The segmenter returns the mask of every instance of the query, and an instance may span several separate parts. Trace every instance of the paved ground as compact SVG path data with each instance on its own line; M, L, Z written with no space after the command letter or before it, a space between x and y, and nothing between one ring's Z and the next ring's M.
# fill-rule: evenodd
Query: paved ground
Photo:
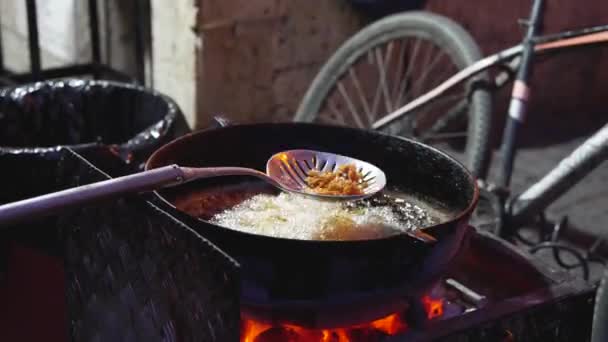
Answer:
M529 127L523 135L521 141L523 146L517 155L512 182L512 190L516 193L520 193L543 176L585 140L607 120L604 119L602 123L595 120L583 123L575 122L576 129L568 129L568 122L561 122L551 127ZM557 220L566 215L577 229L602 236L608 240L608 162L604 162L547 209L547 218ZM490 179L497 173L498 156L495 151L490 175ZM598 279L600 268L594 267L592 271L592 279Z
M583 179L549 208L548 213L549 218L557 219L564 215L568 215L572 222L580 228L608 237L608 190L608 163L605 162ZM562 158L566 156L584 141L584 138L576 138L569 141L544 147L523 148L517 156L512 184L512 188L516 194L524 190L543 176L559 163ZM496 161L495 163L491 175L496 172Z

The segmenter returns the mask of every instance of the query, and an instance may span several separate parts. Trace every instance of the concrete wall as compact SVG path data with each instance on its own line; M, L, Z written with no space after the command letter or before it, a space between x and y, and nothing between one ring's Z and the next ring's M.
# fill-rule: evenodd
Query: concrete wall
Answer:
M204 45L198 70L200 81L198 85L198 117L200 126L204 126L212 115L221 113L232 119L242 122L277 120L290 120L304 92L320 67L340 44L360 27L361 20L344 0L321 0L313 2L306 0L201 0L201 14L198 25L204 37Z
M196 111L195 107L196 103L195 89L197 76L195 71L196 56L202 45L201 37L197 35L194 29L196 25L197 9L192 1L179 1L151 0L152 28L152 84L154 88L172 97L178 104L184 113L189 124L193 127L197 125Z

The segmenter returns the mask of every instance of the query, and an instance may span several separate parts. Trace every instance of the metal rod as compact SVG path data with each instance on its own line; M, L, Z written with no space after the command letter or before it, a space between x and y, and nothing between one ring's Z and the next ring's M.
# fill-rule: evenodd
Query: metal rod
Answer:
M145 16L148 12L147 11L146 0L135 0L134 3L135 8L134 11L135 21L134 19L135 39L135 50L136 78L141 85L145 85L145 67L146 63L144 59L144 52L145 46L143 41L146 24Z
M3 46L2 43L2 34L1 25L0 28L0 75L2 75L5 73L4 64ZM2 21L0 17L0 25Z
M534 0L529 21L527 22L528 28L523 44L522 59L512 91L511 100L508 112L507 124L503 134L502 143L500 149L500 153L502 161L497 180L497 184L499 188L508 188L511 178L516 150L516 143L517 133L519 126L524 120L527 110L527 103L530 96L530 89L528 84L531 74L534 56L534 51L535 43L534 39L539 29L543 6L543 0Z
M473 304L478 308L484 305L487 300L486 297L480 294L469 288L463 284L452 278L445 279L447 285L459 291L465 300Z
M589 35L593 36L595 34L608 31L608 25L604 24L605 25L601 25L580 29L560 32L546 35L539 37L535 39L537 44L547 44L556 41L565 40L577 37Z
M46 69L41 71L39 75L42 79L45 79L86 75L92 75L96 72L105 77L126 82L134 82L134 79L130 76L116 70L110 68L104 65L84 64L80 65L78 64L63 67ZM15 82L20 83L29 82L35 80L31 73L23 73L21 74L17 74L9 75L9 78Z
M35 80L38 80L41 68L40 63L40 50L38 32L36 1L34 0L26 0L26 6L28 26L29 53L30 57L30 67L32 75Z
M172 184L178 184L183 182L185 178L181 169L174 164L156 169L72 188L27 199L0 206L0 228L5 228L16 223L40 218L58 213L62 211L101 200L131 193L154 190Z
M568 156L561 161L558 165L540 180L514 199L510 205L511 211L509 221L515 227L524 223L530 218L543 211L556 199L585 177L584 176L608 158L608 123L597 132Z
M98 7L97 0L89 0L89 19L91 46L92 60L95 66L101 63L100 39L99 28L99 24ZM99 72L96 70L94 70L93 74L95 78L99 78Z

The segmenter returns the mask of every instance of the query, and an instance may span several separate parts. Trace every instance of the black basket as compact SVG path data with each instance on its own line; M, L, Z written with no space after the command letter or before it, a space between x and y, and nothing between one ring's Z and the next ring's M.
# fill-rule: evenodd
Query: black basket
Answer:
M2 307L4 317L11 317L0 330L0 340L42 340L103 341L237 341L239 337L239 292L238 265L229 257L182 223L138 196L132 196L83 207L62 215L3 229L4 277L0 296L13 299ZM70 149L59 149L34 156L4 153L0 158L0 177L12 185L7 189L22 189L9 195L3 192L2 202L12 201L46 192L106 179L108 177ZM12 179L3 178L11 168Z
M7 88L0 90L0 151L11 151L18 150L24 153L41 153L59 145L68 146L78 152L101 146L109 148L127 162L139 167L152 152L170 140L189 132L189 128L177 104L170 98L157 92L132 84L108 81L69 79L65 80L47 81Z

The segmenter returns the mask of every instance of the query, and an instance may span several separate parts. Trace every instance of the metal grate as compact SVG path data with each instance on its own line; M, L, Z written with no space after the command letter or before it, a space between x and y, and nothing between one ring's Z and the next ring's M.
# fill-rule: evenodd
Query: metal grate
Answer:
M75 341L238 341L240 318L238 264L194 231L139 196L134 196L83 207L55 218L49 218L38 224L20 225L20 242L33 247L42 230L51 237L42 248L43 252L56 251L64 261L65 293L67 301L68 336ZM32 184L32 191L40 191L40 183L50 182L49 188L77 186L109 178L91 164L70 149L61 149L37 157L42 159L35 164L25 160L22 166L35 165L47 172L38 173L46 177ZM13 155L7 154L0 161L11 161L10 166L17 169L20 165ZM30 325L35 328L37 321L30 321ZM14 236L7 233L4 238Z

